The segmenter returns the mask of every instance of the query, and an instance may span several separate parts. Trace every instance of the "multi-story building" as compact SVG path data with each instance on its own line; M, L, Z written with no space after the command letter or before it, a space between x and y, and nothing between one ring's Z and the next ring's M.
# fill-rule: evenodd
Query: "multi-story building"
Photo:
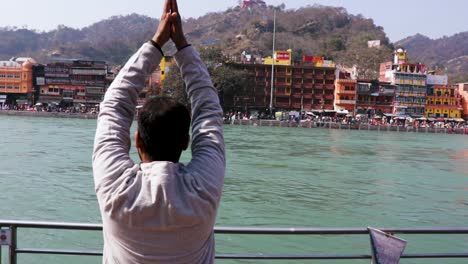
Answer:
M322 59L315 61L308 61L305 56L303 63L296 65L285 62L279 65L274 65L273 98L273 107L277 109L292 110L314 110L321 111L325 110L330 111L334 111L335 73L335 64L331 61ZM252 78L253 85L247 93L241 97L236 97L231 100L227 99L224 100L226 106L237 108L250 108L265 109L269 107L271 91L271 75L272 65L264 64L236 64L237 67L247 70Z
M339 111L345 110L351 114L355 112L357 96L357 80L347 79L336 79L335 100L335 109Z
M409 115L415 117L421 117L425 114L426 96L427 91L426 80L426 69L424 64L412 64L407 62L406 51L399 49L394 53L394 63L387 62L381 64L380 71L380 82L389 82L397 87L396 88L393 113L397 115Z
M433 117L456 118L462 118L462 111L461 96L456 88L448 85L448 76L435 74L435 72L432 72L427 75L427 100L425 113L426 117Z
M371 116L376 115L393 115L393 105L395 96L396 86L389 83L375 81L365 80L357 80L357 101L356 106L357 112L362 113L366 113Z
M454 86L458 91L458 93L461 97L462 112L462 118L465 118L463 119L468 120L468 83L459 83Z
M33 67L36 62L33 58L14 58L9 61L0 61L0 104L34 104L34 89L32 80L33 76Z
M64 106L71 106L76 104L93 105L100 103L102 100L108 85L107 72L107 66L105 62L101 61L73 60L59 60L59 61L45 65L36 68L35 79L35 83L39 88L39 101L45 103L58 103Z

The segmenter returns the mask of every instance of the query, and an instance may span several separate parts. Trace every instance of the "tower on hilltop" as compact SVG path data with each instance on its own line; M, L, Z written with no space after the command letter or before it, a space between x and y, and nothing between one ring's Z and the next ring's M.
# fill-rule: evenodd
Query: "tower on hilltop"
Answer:
M262 0L240 0L239 3L241 8L245 8L260 7L266 7L266 2Z

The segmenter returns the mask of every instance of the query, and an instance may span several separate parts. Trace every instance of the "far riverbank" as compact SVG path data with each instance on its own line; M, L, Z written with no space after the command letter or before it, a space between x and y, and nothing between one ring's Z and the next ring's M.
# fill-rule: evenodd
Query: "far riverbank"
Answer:
M415 133L450 134L468 135L468 128L434 128L424 127L426 128L395 126L379 126L363 123L350 125L332 122L315 122L317 121L294 122L270 120L235 120L228 125L251 126L283 127L298 128L317 128L328 129L351 130L363 130L385 132L402 132ZM67 118L90 119L97 119L98 114L84 113L75 113L53 112L21 111L7 110L0 110L0 116L15 116L34 117L57 118Z
M426 133L439 134L451 134L468 135L468 128L441 128L419 127L414 127L410 126L406 127L402 126L378 125L373 125L365 123L349 124L344 124L332 122L324 122L308 121L296 122L269 120L235 120L229 124L231 125L252 126L287 127L294 128L317 128L328 129L351 130L360 130L390 132Z
M98 114L86 113L73 113L57 112L53 112L31 111L26 111L6 110L0 110L0 116L14 116L33 117L37 117L58 118L68 118L89 119L97 119Z

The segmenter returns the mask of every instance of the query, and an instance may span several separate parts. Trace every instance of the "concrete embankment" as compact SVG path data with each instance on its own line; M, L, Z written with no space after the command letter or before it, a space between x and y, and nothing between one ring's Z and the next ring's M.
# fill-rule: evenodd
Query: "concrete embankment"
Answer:
M413 127L391 126L378 126L367 124L357 124L349 125L331 122L299 122L301 123L283 121L265 120L236 120L230 124L232 125L253 126L283 127L302 128L315 128L328 129L351 130L360 130L390 132L390 131L397 132L425 133L448 134L453 134L468 135L468 128L421 128Z
M35 117L40 117L61 118L69 118L90 119L97 119L97 114L79 113L74 113L52 112L47 112L25 111L4 110L0 110L0 116L14 116Z

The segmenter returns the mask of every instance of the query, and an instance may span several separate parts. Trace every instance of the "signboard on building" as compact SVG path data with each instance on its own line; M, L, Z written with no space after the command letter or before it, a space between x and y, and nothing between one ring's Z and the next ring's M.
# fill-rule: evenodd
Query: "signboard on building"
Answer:
M430 85L440 85L444 86L448 84L448 76L446 75L427 75L427 84Z
M287 61L291 60L290 59L290 54L289 52L277 51L276 54L276 60Z

